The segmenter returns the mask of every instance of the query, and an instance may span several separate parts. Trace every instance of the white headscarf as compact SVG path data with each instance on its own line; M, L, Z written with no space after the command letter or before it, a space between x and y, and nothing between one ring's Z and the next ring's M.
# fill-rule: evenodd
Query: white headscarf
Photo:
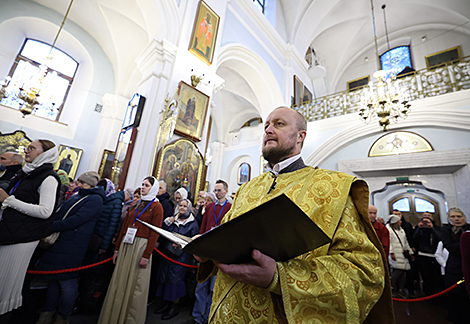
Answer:
M152 176L150 177L154 179L154 183L151 188L148 194L146 195L142 195L141 198L142 201L152 201L154 198L155 200L156 201L160 201L156 197L158 193L159 189L159 183L157 179L154 177ZM142 182L146 180L147 176Z
M26 162L22 169L27 174L31 172L42 165L46 163L51 163L53 166L58 160L58 155L59 157L57 145L53 147L37 156L31 163Z
M177 190L176 189L175 196L177 192L178 193L181 195L182 199L187 199L188 195L188 193L186 189L182 187L180 188Z

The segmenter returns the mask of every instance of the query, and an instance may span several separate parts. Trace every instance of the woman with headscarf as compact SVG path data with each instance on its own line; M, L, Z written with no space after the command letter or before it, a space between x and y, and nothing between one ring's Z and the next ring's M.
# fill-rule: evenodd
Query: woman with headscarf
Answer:
M68 189L65 194L65 200L67 200L72 196L79 191L80 188L78 186L76 181L71 181L73 182L70 182Z
M72 269L82 266L93 231L105 197L103 187L96 187L100 175L94 171L87 171L79 176L77 181L80 188L79 192L64 203L54 216L53 232L61 232L56 242L44 252L34 270L49 271ZM78 271L53 274L47 274L40 277L47 279L49 283L45 302L37 324L49 324L57 310L55 324L68 323L73 310L78 290Z
M450 252L446 264L445 275L444 279L446 288L451 286L463 278L462 263L462 259L460 247L460 242L461 236L465 231L470 230L470 226L463 211L456 207L452 207L448 212L449 226L443 226L441 229L441 237L445 248ZM469 297L464 285L461 284L455 289L448 293L448 321L452 323L470 323L470 304ZM464 278L467 280L470 278Z
M0 189L0 200L2 204L0 212L0 323L8 321L7 317L11 316L11 311L21 306L22 302L22 297L21 293L26 272L31 257L41 238L51 234L53 220L51 216L56 206L60 188L60 180L57 174L53 169L53 165L58 161L58 151L56 145L48 140L35 140L27 147L25 153L25 164L17 176L13 178L7 190Z
M174 215L178 214L179 210L179 205L182 200L188 198L188 193L186 189L182 187L175 191L175 199L176 201Z
M150 279L151 259L152 252L158 238L158 234L136 220L139 219L155 226L161 227L163 216L163 209L156 196L159 189L158 181L153 177L146 177L142 183L141 191L142 197L136 206L132 206L129 210L119 235L113 257L113 261L116 265L99 318L98 323L102 324L125 323L132 323L141 324L145 323L146 318L148 291Z
M157 297L161 297L163 301L159 307L153 312L157 314L163 314L162 319L165 320L172 318L179 314L178 305L180 298L186 296L186 287L184 279L188 268L184 266L174 263L166 259L162 259L157 274ZM175 216L167 217L162 224L162 228L168 231L181 234L188 237L192 237L199 233L199 227L192 213L192 203L187 199L182 199L178 207L179 211ZM162 250L166 252L168 256L177 261L184 264L189 264L193 256L179 249L180 248L166 239L162 244ZM177 253L174 255L172 251Z

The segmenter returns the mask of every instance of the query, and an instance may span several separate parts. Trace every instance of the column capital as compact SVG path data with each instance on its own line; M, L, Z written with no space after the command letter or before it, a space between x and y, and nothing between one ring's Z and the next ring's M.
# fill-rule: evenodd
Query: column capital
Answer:
M175 59L177 51L177 46L166 40L160 40L153 38L136 59L136 63L139 70L142 74L142 79L140 83L141 84L145 82L153 76L169 79L171 72L171 67Z

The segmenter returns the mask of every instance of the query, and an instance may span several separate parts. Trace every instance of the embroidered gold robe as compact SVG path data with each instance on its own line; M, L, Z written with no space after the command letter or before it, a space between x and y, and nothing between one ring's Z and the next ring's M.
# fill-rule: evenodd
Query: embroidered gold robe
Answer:
M372 243L367 234L374 239L375 232L368 221L364 221L363 216L367 217L368 199L367 185L351 176L343 173L307 167L296 171L277 176L275 189L267 194L274 178L270 173L266 173L243 185L238 191L231 209L224 218L224 222L236 217L278 195L284 193L302 209L332 240L331 244L323 246L286 262L278 262L273 283L266 289L240 283L214 267L212 261L201 264L198 274L198 281L204 281L209 274L217 274L209 323L349 323L362 323L382 295L388 276L383 257L377 247ZM388 313L392 310L390 302L386 299ZM393 324L393 312L388 322ZM356 190L350 190L354 181ZM289 214L284 221L289 222Z

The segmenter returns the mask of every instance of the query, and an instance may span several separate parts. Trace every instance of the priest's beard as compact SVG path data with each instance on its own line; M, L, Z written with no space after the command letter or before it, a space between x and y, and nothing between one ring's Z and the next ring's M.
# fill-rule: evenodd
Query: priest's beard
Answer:
M263 146L262 151L263 157L273 166L281 161L285 159L290 155L291 155L294 150L296 145L295 141L296 137L294 137L293 140L283 145L281 145L278 141L278 145L275 147Z

